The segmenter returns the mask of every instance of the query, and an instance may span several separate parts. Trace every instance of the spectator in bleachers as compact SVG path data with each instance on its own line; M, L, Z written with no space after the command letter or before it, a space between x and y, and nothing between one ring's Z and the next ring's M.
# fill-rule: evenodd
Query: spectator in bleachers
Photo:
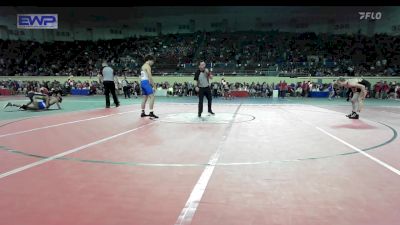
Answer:
M137 37L115 40L83 41L40 43L32 41L11 40L0 40L0 75L45 75L68 76L72 74L78 76L95 76L103 58L110 56L113 68L118 72L128 69L127 73L131 75L135 74L142 62L143 52L153 52L159 59L159 65L154 69L155 73L170 73L190 71L195 67L194 62L206 55L212 61L217 73L221 72L236 74L242 71L250 71L254 74L256 69L266 68L271 66L288 74L292 73L318 75L323 76L332 74L336 76L370 75L385 74L390 76L399 74L399 62L398 49L400 45L399 37L395 37L385 34L376 34L370 37L364 36L359 34L345 35L305 33L286 33L274 31L266 32L234 32L230 33L212 32L198 32L190 34L176 34L162 35L155 37Z

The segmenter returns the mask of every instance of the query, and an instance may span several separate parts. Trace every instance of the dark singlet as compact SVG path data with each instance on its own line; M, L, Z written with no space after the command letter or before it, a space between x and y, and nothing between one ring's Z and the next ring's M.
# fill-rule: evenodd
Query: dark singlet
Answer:
M356 83L360 84L369 89L370 88L370 84L367 80L363 79L359 82ZM361 89L359 88L354 88L356 89L355 91L357 92L361 92ZM353 90L353 88L349 88L349 92L351 90ZM348 82L347 83L348 85Z
M370 87L370 83L366 80L364 79L359 82L357 83L360 84L369 89ZM357 92L361 92L361 89L359 88L357 88Z

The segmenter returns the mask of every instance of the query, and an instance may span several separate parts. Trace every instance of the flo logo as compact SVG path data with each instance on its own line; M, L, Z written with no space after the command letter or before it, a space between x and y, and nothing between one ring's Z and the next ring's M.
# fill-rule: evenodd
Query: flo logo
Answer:
M359 12L360 18L360 20L369 20L367 19L374 20L378 20L382 18L382 13L380 12Z

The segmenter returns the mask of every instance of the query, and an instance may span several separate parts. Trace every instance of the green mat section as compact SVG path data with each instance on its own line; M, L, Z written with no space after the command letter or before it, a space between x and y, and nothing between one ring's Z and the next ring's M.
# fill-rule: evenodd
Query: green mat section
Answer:
M77 97L73 96L63 97L62 110L34 111L21 111L14 107L9 107L3 110L3 106L9 101L20 104L28 102L28 100L20 97L16 98L14 97L6 98L4 97L0 99L0 121L5 120L15 120L46 115L70 112L90 110L98 108L105 108L105 103L104 96L83 96ZM283 99L253 98L236 98L232 100L226 100L222 98L213 98L213 104L274 104L301 104L321 106L321 105L330 106L350 106L351 104L344 99L337 99L329 100L325 98L295 98L291 97ZM199 98L195 97L156 97L155 109L157 107L157 103L191 103L197 104ZM374 99L367 99L365 102L365 106L380 107L400 107L400 101L390 99L386 100ZM139 109L141 101L140 97L136 99L135 98L127 99L123 98L123 96L119 96L122 106L132 105L132 110ZM204 104L207 105L207 100L204 98Z

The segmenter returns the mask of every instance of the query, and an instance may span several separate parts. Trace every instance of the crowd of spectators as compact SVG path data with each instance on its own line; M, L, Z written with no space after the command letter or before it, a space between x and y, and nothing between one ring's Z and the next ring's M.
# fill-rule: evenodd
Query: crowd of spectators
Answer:
M270 69L279 71L282 75L289 74L301 74L314 76L357 75L399 75L400 56L398 53L400 50L400 44L399 37L390 36L385 34L379 34L369 37L359 34L343 35L305 33L286 33L274 31L264 33L258 32L216 33L206 33L205 44L200 50L200 54L196 58L200 59L205 56L210 59L216 64L231 64L233 67L254 70L261 74L263 69Z
M31 41L22 41L0 40L0 75L22 75L29 76L33 75L52 76L95 76L100 71L102 60L109 60L114 68L118 75L127 74L137 74L137 70L141 65L145 54L154 54L157 59L157 65L156 70L175 70L177 66L183 63L190 63L198 45L200 34L195 33L186 35L166 35L154 37L134 37L125 39L90 41L79 41L65 42L59 41L42 43Z
M152 37L133 37L124 39L89 41L58 41L41 43L33 41L0 40L0 75L27 75L62 76L97 76L102 60L109 60L118 75L125 75L132 76L137 75L145 54L154 54L157 59L153 69L155 74L194 73L199 60L205 59L216 74L240 74L246 71L250 74L265 74L272 71L283 76L290 76L294 74L313 76L339 76L347 74L348 76L367 75L375 76L379 75L394 76L400 74L400 37L383 34L376 34L371 37L359 34L338 34L292 33L275 31L261 32L242 31L226 33L222 32L197 32L189 34L171 34Z
M222 82L211 82L212 95L215 97L225 97L229 91L247 91L251 97L271 97L274 90L278 90L280 97L290 96L293 97L308 97L310 92L327 92L333 89L338 97L346 97L347 89L338 87L333 83L320 83L308 81L287 84L284 79L278 83L256 82L249 83L245 82L241 83L237 82L227 82L224 78ZM75 77L71 77L64 82L55 81L38 81L4 80L0 81L0 89L6 89L10 90L11 94L24 94L29 90L39 91L42 86L50 90L61 90L66 95L70 94L72 89L85 89L89 90L90 95L99 95L103 94L103 86L100 81L94 79L85 81L75 80ZM379 81L372 85L367 97L379 99L400 98L400 83L383 81ZM181 97L188 96L196 96L194 82L172 83L164 82L162 83L156 83L156 90L166 90L168 96L177 96ZM116 88L119 94L129 92L128 98L131 95L137 97L141 95L141 89L138 81L131 82L124 78L116 78Z
M91 94L101 94L102 86L104 86L97 81L76 81L73 79L69 79L64 82L60 82L56 80L52 81L41 81L43 82L35 81L28 81L14 80L10 79L8 80L4 80L0 81L0 89L6 89L10 91L11 95L24 94L31 90L36 92L40 92L40 88L44 87L50 90L60 90L66 95L70 94L72 89L89 89Z

